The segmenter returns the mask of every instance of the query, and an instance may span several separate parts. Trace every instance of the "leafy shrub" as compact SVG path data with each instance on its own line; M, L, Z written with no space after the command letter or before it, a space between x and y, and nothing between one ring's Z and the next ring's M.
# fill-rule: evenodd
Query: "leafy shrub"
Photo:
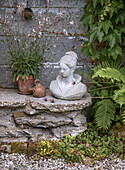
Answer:
M94 84L95 88L91 90L93 97L97 98L97 99L93 106L93 112L95 117L95 121L97 125L100 129L107 130L111 127L113 121L117 121L116 118L118 114L125 123L124 117L122 114L124 110L123 105L124 107L125 101L125 67L121 64L123 60L123 48L125 44L125 1L121 0L120 1L116 0L88 0L84 8L84 13L80 20L83 22L84 27L88 28L86 36L90 39L83 43L82 51L88 56L92 56L93 63L97 66L94 68L94 74L93 76L86 74L89 80ZM118 105L120 109L118 110Z
M125 67L119 64L110 64L106 62L106 63L99 64L98 66L94 68L94 73L92 77L90 78L96 79L93 81L94 85L96 81L97 82L96 85L95 92L93 88L93 90L95 93L93 94L101 98L96 102L95 107L95 120L99 128L103 128L104 130L108 130L110 127L112 123L112 120L115 120L116 114L115 116L116 112L117 106L120 105L120 109L119 113L121 118L123 118L123 124L125 120L123 116L122 115L123 110L124 110L123 106L125 105ZM99 88L96 87L100 84ZM113 103L115 102L116 104ZM100 87L101 85L101 89Z
M57 157L64 159L65 161L72 162L84 162L84 158L86 157L90 157L91 159L98 160L106 157L110 157L113 153L118 154L123 154L124 141L125 139L123 138L112 136L110 132L109 132L105 134L100 134L99 136L97 129L90 123L88 124L88 129L84 132L83 133L76 136L71 136L67 134L66 134L65 138L60 140L54 141L48 141L46 140L41 142L40 145L40 151L41 149L40 155L43 156L50 156L54 158L58 158Z

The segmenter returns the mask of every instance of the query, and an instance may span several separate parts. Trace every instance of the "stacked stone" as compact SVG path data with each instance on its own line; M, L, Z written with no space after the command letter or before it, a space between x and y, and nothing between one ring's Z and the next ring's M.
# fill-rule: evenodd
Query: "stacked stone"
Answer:
M34 142L44 139L59 139L64 137L68 133L74 136L85 131L87 127L86 116L86 108L91 105L91 98L89 94L85 94L84 99L78 100L70 101L55 99L48 93L46 97L40 98L35 98L31 96L20 95L14 90L9 90L1 89L0 94L1 98L0 99L0 118L1 116L0 123L1 126L0 131L0 143L21 142L26 142L30 140Z

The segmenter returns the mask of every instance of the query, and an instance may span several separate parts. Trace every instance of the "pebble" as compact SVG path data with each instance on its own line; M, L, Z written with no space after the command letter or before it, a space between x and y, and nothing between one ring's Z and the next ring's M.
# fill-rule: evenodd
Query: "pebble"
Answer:
M91 164L86 165L82 163L72 163L74 164L66 163L64 160L60 159L55 159L57 160L51 159L43 159L42 157L38 159L34 159L36 158L35 154L34 156L28 156L24 154L12 153L14 154L1 153L0 156L0 170L125 170L125 161L114 155L109 159L105 159L101 161L95 161L97 162L93 165L89 165ZM86 159L86 157L84 161L88 161Z

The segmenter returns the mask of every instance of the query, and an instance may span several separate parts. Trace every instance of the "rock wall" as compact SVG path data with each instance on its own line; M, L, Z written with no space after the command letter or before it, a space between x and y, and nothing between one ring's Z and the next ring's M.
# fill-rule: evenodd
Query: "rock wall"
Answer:
M55 43L55 48L53 48L49 51L50 52L45 54L47 59L47 61L44 66L44 67L40 69L39 76L40 79L43 85L48 88L51 81L51 80L55 79L57 75L59 70L58 63L59 59L68 51L71 50L75 51L78 55L79 59L78 62L78 66L76 72L80 70L84 72L85 71L90 72L91 64L91 60L82 53L81 52L81 47L82 43L87 39L84 36L80 37L81 36L77 37L76 34L80 35L82 32L83 36L85 33L85 29L83 28L83 24L79 21L84 11L84 6L86 2L85 0L50 0L27 0L0 0L0 10L1 14L0 17L3 18L3 13L8 14L9 19L11 24L11 19L13 15L16 19L12 25L13 30L18 23L19 25L19 33L21 34L22 32L23 22L25 22L26 28L25 28L28 33L29 27L33 25L33 21L31 20L24 21L22 15L22 8L20 7L23 3L25 8L27 4L28 1L28 7L32 9L34 19L38 14L39 11L43 16L45 14L46 8L49 2L52 2L50 3L49 12L49 16L52 18L59 14L64 19L59 23L58 27L54 28L54 31L63 31L64 33L66 26L67 28L67 33L70 33L66 36L59 37L51 34L52 42L54 41ZM14 88L18 86L12 82L12 73L10 73L9 63L2 54L6 51L6 47L1 43L0 42L0 47L1 51L0 56L0 87L7 88ZM4 39L7 35L3 35L0 31L0 39ZM51 35L46 35L49 36Z
M83 132L87 127L86 116L87 112L86 110L91 104L91 98L89 94L86 94L82 100L78 100L70 101L55 99L50 95L52 94L47 93L46 97L40 98L35 98L30 95L19 95L16 90L9 90L1 89L0 94L0 143L25 142L29 141L34 142L44 139L59 139L64 137L68 133L74 136L78 134Z

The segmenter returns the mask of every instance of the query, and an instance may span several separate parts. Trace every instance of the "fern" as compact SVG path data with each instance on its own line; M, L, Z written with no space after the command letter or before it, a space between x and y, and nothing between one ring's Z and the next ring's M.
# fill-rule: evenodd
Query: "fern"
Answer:
M122 116L123 120L123 124L125 125L125 111L124 109Z
M111 124L114 119L115 110L115 106L113 102L109 99L105 99L103 100L102 100L96 103L96 107L95 118L96 123L99 128L103 128L104 130L108 130L110 128Z
M95 72L103 68L107 68L108 67L113 68L119 71L123 74L125 74L125 67L123 67L123 64L118 62L116 63L117 62L113 62L109 63L108 61L104 61L106 62L101 62L103 63L99 64L93 69L94 71Z
M98 77L100 77L104 79L109 79L113 82L118 81L116 82L121 82L125 84L125 74L124 74L118 70L114 68L106 67L108 68L102 68L94 73L93 78Z
M125 85L122 85L120 88L120 89L114 91L114 94L113 99L116 103L120 104L121 108L124 103L125 105Z

